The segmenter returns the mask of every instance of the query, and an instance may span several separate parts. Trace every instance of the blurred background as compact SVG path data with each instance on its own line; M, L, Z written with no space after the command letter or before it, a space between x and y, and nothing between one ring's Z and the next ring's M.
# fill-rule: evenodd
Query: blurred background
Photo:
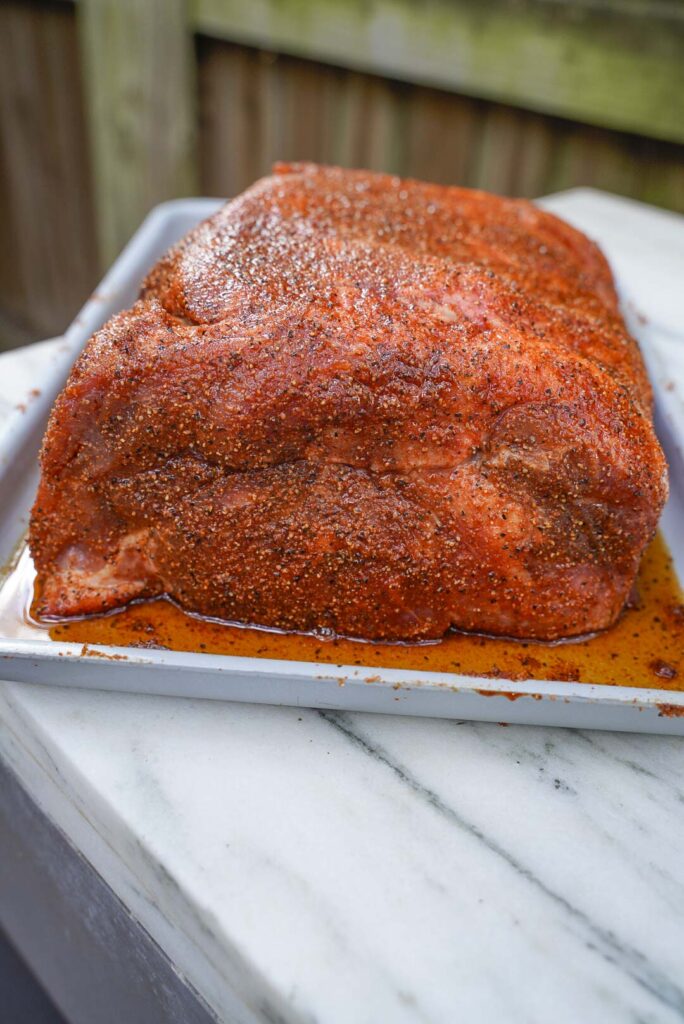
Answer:
M65 328L149 209L160 201L192 194L232 196L268 170L275 160L311 159L532 197L576 186L593 186L684 213L684 2L677 0L222 0L0 0L0 348L9 348L59 333Z

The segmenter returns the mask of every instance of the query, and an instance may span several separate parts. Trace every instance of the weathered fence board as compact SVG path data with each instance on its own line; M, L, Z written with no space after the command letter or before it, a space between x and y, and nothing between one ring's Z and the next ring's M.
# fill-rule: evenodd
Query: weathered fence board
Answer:
M112 261L153 204L194 191L196 186L195 107L194 71L185 0L82 0L78 7L88 123L94 179L99 255L102 269Z
M234 195L279 160L311 159L532 196L578 185L593 185L684 212L684 143L684 93L684 4L677 0L318 0L16 0L0 3L0 213L5 231L0 256L0 347L63 330L99 276L154 203L200 190L213 195Z
M391 81L281 55L270 54L203 38L198 49L202 148L202 190L210 194L235 194L268 170L274 159L307 159L381 169L400 174L532 197L581 184L614 191L684 211L684 150L682 146L578 124L498 104Z
M3 243L0 247L0 337L10 344L48 335L67 323L97 280L90 171L86 143L75 23L72 10L66 4L6 2L0 5L0 213Z
M599 125L684 143L684 7L676 0L663 0L656 5L648 0L478 0L245 0L192 0L191 17L195 29L210 36L318 60L414 83L434 86Z

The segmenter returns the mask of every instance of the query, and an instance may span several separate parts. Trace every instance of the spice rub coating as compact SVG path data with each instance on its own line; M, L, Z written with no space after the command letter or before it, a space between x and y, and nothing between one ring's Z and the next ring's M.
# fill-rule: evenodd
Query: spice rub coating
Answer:
M152 269L134 306L110 320L88 343L55 405L43 445L41 483L32 516L29 540L41 583L41 614L58 617L104 612L137 598L168 594L190 611L290 630L323 630L371 639L437 638L451 627L522 638L555 639L606 628L619 616L668 492L664 459L651 425L651 393L637 345L623 325L608 265L597 247L578 231L527 202L364 172L304 165L282 165L189 234Z

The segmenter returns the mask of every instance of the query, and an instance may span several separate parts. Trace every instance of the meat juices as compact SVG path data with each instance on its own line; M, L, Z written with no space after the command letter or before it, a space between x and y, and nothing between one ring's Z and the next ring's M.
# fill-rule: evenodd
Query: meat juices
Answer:
M667 494L666 466L652 426L650 389L638 348L621 319L609 267L598 248L581 233L525 201L363 172L303 164L280 166L180 241L150 272L135 306L111 319L87 344L54 408L43 445L41 483L31 519L30 544L40 579L42 616L102 613L135 599L167 594L191 611L234 621L301 631L328 631L368 639L407 640L441 637L449 628L552 641L612 625L629 595L643 550L653 535Z

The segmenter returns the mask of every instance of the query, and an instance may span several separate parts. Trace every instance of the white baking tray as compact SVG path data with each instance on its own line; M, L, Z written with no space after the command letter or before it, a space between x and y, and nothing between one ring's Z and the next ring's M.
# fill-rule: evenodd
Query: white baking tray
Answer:
M29 683L347 710L658 733L684 734L684 692L561 682L513 681L421 672L126 648L98 647L0 636L0 677ZM58 350L49 358L29 404L13 411L0 428L0 565L8 562L24 534L37 479L37 453L51 403L63 385L73 360L91 334L112 314L134 301L143 275L168 246L221 205L218 200L194 199L166 203L152 212L70 328ZM684 428L680 407L668 388L658 386L667 370L650 347L641 323L635 317L630 326L641 339L657 395L657 426L671 466L672 495L661 524L680 577L684 578L683 496L684 474ZM557 197L561 214L564 197ZM554 198L544 203L554 209ZM681 707L682 717L671 713Z

